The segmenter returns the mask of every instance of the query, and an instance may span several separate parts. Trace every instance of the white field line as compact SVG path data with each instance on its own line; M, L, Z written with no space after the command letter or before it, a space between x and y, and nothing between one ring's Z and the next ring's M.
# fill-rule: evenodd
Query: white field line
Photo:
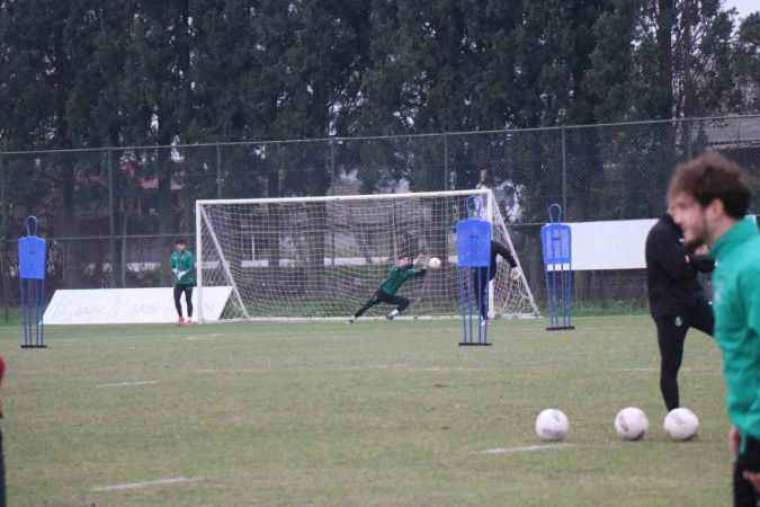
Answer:
M213 334L191 335L185 336L184 339L190 341L203 341L221 337L225 336L221 333L211 333Z
M98 487L91 490L93 492L106 492L119 491L144 488L148 487L182 483L199 482L202 478L188 478L180 476L181 477L166 478L150 481L117 484L113 485Z
M215 369L211 368L199 369L195 373L216 374L257 373L271 372L276 370L295 369L322 371L354 371L377 370L398 370L408 372L471 372L494 371L502 371L497 368L484 368L476 367L470 368L458 366L456 367L417 367L406 364L373 364L368 365L344 366L324 366L324 367L309 365L289 365L278 367L267 367L263 366L259 367L243 368L221 368Z
M127 382L113 383L101 384L96 386L97 388L118 387L130 387L135 386L150 385L157 384L159 381L136 381L132 382Z
M195 373L218 374L224 374L247 373L261 373L270 372L275 370L275 368L260 367L258 368L235 368L227 369L223 368L217 369L201 369L195 370Z
M657 373L660 371L659 367L634 367L630 368L624 368L612 370L615 371L630 373ZM685 367L678 370L682 372L702 374L720 374L721 372L720 368L695 368Z
M481 451L482 454L509 454L527 452L537 452L551 450L557 450L565 448L572 447L572 444L553 444L535 445L518 447L504 448L494 448Z

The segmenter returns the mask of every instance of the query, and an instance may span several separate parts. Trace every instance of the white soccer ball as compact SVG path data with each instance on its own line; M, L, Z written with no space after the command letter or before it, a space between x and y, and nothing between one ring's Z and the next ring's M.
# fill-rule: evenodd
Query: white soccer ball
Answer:
M645 435L649 426L649 422L645 414L641 409L634 407L629 407L621 410L615 418L614 425L618 436L624 440L633 441L642 439Z
M428 263L428 267L431 269L438 269L441 267L442 263L440 259L436 257L433 257L429 259Z
M667 434L674 440L682 441L691 439L696 435L699 427L699 421L697 416L692 411L687 408L676 408L669 412L665 418L663 426Z
M536 433L539 439L543 441L561 441L565 439L569 430L569 422L567 416L561 410L549 408L540 412L536 419L535 426Z

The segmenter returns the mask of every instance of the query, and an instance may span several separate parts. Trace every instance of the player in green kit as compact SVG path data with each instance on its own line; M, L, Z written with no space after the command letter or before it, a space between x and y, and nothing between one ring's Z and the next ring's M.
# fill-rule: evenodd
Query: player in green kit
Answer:
M716 261L716 268L713 274L713 309L715 316L714 337L722 352L728 416L732 425L729 434L729 447L735 460L733 478L734 506L760 506L760 390L760 234L756 222L745 217L750 203L750 192L746 175L736 164L715 153L708 153L679 166L670 184L669 198L674 220L682 229L686 246L692 248L706 243Z
M426 267L415 268L415 260L410 256L406 256L399 258L387 277L369 300L362 306L348 322L352 323L372 307L382 303L396 305L396 308L391 311L385 318L392 320L407 308L410 303L409 299L396 294L402 285L409 279L419 277L425 276L426 272Z
M171 255L170 260L171 269L175 277L174 296L175 307L178 315L178 325L188 324L192 322L193 309L192 298L193 287L196 285L195 270L195 259L192 253L188 250L185 240L180 239L175 242L175 248ZM184 320L181 302L181 297L184 292L188 318Z

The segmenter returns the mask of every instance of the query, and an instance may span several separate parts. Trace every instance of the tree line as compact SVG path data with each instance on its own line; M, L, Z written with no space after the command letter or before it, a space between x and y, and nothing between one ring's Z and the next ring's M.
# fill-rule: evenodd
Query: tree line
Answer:
M675 118L760 111L760 11L741 20L716 0L203 0L0 0L0 151L189 144L204 142L489 130ZM404 141L339 147L329 152L322 146L307 143L296 149L231 150L223 155L229 195L273 195L324 192L331 181L327 168L357 166L365 190L373 190L385 180L406 176L415 188L437 188L447 177L455 187L473 186L488 163L481 154L508 149L508 170L499 177L513 180L535 193L551 193L557 177L545 161L557 158L556 133L547 136L471 141L460 139L446 147L445 165L440 144L408 146ZM682 131L654 129L624 142L597 131L572 134L561 141L572 165L576 215L590 215L604 206L590 194L590 183L617 176L631 190L648 178L628 169L610 177L605 161L614 156L630 167L671 163ZM36 164L5 156L4 176L9 185L3 207L25 203L25 210L44 200L59 209L57 231L76 235L76 199L83 199L81 164L104 165L96 155L44 158ZM150 153L115 153L119 166L128 158L157 179L157 230L168 231L178 228L171 193L178 166L169 149ZM187 162L186 185L207 186L217 154L207 152ZM119 197L128 195L138 174L118 172ZM633 215L643 200L633 194L613 204ZM455 174L440 176L440 166L451 164Z

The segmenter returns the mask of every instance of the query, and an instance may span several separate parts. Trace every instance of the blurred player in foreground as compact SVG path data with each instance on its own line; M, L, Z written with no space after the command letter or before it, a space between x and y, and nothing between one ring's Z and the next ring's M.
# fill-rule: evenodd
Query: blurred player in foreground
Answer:
M707 243L716 261L716 268L713 274L713 306L715 317L715 339L723 354L723 371L726 387L726 405L732 426L729 432L729 448L735 459L733 478L734 505L756 507L760 498L760 365L760 234L754 220L744 219L750 204L750 192L746 174L734 163L715 153L706 153L695 159L678 166L670 184L669 199L674 221L682 228L686 245L692 248Z
M683 244L683 234L680 227L674 222L670 213L666 213L652 228L647 236L645 249L647 274L647 281L650 311L656 325L661 360L660 369L660 389L668 412L680 406L679 390L677 376L682 362L685 338L689 329L693 327L709 335L713 334L714 324L713 311L706 298L698 279L698 272L709 273L714 269L714 261L709 257L689 253Z

